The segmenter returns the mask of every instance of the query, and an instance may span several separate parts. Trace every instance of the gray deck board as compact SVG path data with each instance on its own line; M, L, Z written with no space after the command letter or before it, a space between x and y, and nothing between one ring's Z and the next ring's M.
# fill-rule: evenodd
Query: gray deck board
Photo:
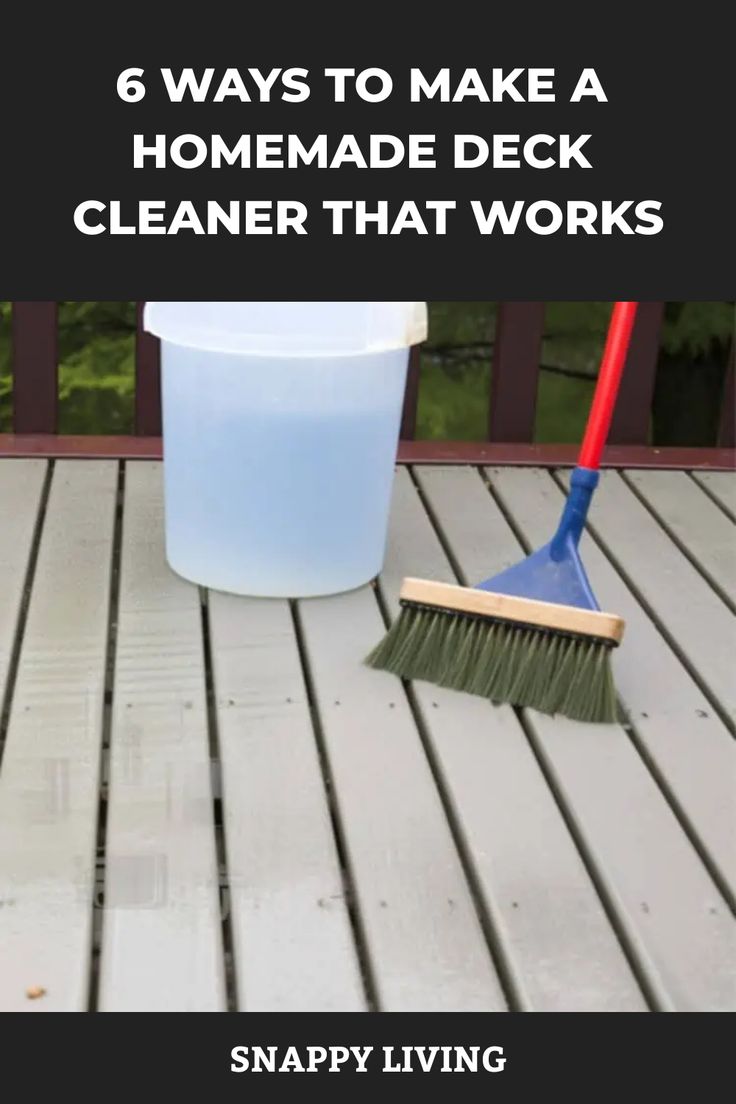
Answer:
M317 749L288 602L241 598L212 592L209 596L210 628L222 772L224 816L239 1009L251 1011L362 1011L366 1006Z
M731 726L736 722L736 683L733 658L736 653L736 622L731 612L719 596L667 534L617 472L604 472L596 492L595 507L591 513L590 526L614 561L617 568L631 582L662 628L674 642L701 684Z
M95 857L106 640L117 469L115 461L66 462L55 465L27 618L0 777L0 991L0 1008L6 1011L81 1011L87 1007L90 978ZM46 990L43 1000L31 1001L25 996L29 986ZM30 479L31 503L35 502L38 485L36 477Z
M594 540L586 533L581 542L583 560L594 581L596 594L602 607L622 615L627 623L623 645L614 652L613 661L617 686L640 741L676 799L693 830L729 888L732 899L736 894L736 818L733 799L736 792L736 743L700 689ZM540 471L527 474L516 468L492 472L493 483L535 547L547 540L555 525L564 499L562 491L548 473ZM594 518L598 507L595 501L592 510Z
M722 966L734 952L733 925L725 904L623 729L616 725L592 726L525 711L534 741L605 892L655 1000L663 1008L731 1007L734 999L733 987ZM481 514L476 491L479 475L470 469L450 469L444 477L453 484L448 493L453 505L452 515L437 517L465 578L474 581L503 568L509 559L503 531L509 529L506 519L488 493L485 512ZM486 540L477 540L482 517L487 519ZM521 525L514 501L507 497L506 506ZM465 518L470 518L472 540L464 541Z
M379 1009L387 1011L479 1011L504 1009L505 1003L421 741L400 682L388 675L371 671L362 664L365 656L385 630L373 590L368 587L338 597L301 601L299 607L329 764Z
M678 824L671 809L626 733L617 726L589 726L531 715L540 751L558 790L569 807L660 1007L671 1011L732 1009L736 1001L736 927L726 904ZM492 484L532 546L549 538L562 503L548 473L502 469L490 473ZM633 641L625 639L615 661L633 677L639 664L644 666L657 642L645 635L643 648L637 630L644 625L618 587L613 597L631 621ZM604 569L605 561L591 554L586 561L594 590L598 589L605 604L610 576ZM718 755L725 758L725 748L719 742ZM623 683L624 700L630 684Z
M692 476L721 506L732 518L736 521L736 472L693 472Z
M199 589L177 577L165 566L160 464L140 461L127 464L120 576L120 589L113 701L107 829L107 860L98 1007L104 1011L219 1011L226 1007L206 699Z
M736 530L734 524L703 490L683 472L671 471L631 471L626 473L626 478L635 488L664 526L733 609L736 602Z
M0 616L0 703L4 699L16 634L26 578L47 464L41 460L19 460L0 464Z
M119 465L113 461L57 461L49 484L46 461L0 461L0 700L8 705L0 721L0 1010L452 1010L735 1010L736 1003L736 746L731 733L736 695L731 646L736 639L736 478L733 473L635 472L604 475L581 547L600 603L625 616L628 631L613 663L627 724L589 727L370 671L362 661L396 612L404 574L473 584L549 538L563 502L562 476L541 470L417 467L396 472L385 567L378 584L347 594L292 603L201 593L164 564L161 466L147 460L126 463L122 525L115 525Z
M644 1001L595 890L514 711L508 706L497 708L478 698L415 682L414 691L435 756L449 794L490 921L496 933L521 1009L542 1011L599 1010L643 1010ZM408 573L451 582L455 577L406 470L400 470L396 477L389 546L381 584L395 612L401 578ZM441 470L426 468L418 476L434 511L453 531L456 510L467 519L464 535L482 557L487 538L486 492L477 476L459 480ZM517 550L513 537L502 529L494 534L497 554L510 562Z

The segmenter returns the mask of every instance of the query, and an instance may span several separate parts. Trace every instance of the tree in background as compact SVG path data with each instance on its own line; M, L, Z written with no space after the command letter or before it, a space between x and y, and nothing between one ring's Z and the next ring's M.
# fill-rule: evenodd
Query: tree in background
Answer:
M654 444L692 446L716 443L722 396L729 353L734 340L734 306L728 303L699 302L695 303L666 303L665 314L652 410L652 434Z
M67 302L59 302L59 386L61 431L69 433L127 433L133 430L134 352L136 319L135 304L128 302ZM0 429L6 431L10 428L11 381L10 376L10 302L0 302Z
M132 431L133 411L135 311L131 302L64 302L59 304L60 416L62 433L124 433ZM733 303L667 303L653 407L652 440L654 444L707 445L714 444L726 363L734 329ZM488 302L430 303L430 337L423 351L418 427L418 436L475 440L485 437L489 372L497 304ZM574 442L581 436L611 304L598 302L554 302L547 304L535 439L544 442ZM0 302L0 431L10 429L10 303Z

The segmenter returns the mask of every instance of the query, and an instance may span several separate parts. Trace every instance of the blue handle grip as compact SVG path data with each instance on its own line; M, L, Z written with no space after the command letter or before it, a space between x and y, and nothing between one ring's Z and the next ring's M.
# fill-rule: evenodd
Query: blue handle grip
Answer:
M581 467L576 467L572 472L569 493L557 531L551 542L550 550L553 559L563 559L565 547L571 542L577 547L586 521L593 493L599 483L599 471Z

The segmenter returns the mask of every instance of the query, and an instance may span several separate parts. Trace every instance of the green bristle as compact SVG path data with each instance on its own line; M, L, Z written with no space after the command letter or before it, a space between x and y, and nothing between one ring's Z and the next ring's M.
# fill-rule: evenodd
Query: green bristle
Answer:
M560 639L560 645L553 660L546 653L541 660L545 670L544 689L541 700L543 712L555 713L564 709L570 690L576 685L580 663L585 658L585 646L579 638L568 637Z
M527 685L519 690L525 689L530 701L536 703L534 708L539 708L539 703L544 703L549 690L549 677L550 670L554 671L559 663L560 653L566 643L566 639L554 634L547 636L540 634L536 634L536 650L534 660L530 660L527 666Z
M445 638L445 633L452 629L452 618L447 625L442 611L422 611L422 619L424 623L424 639L417 649L410 666L411 677L431 681L435 681L436 656L437 650L442 648Z
M464 688L469 692L482 697L489 697L499 657L503 651L503 647L499 645L499 639L503 634L503 627L499 622L479 622L481 629L481 637L476 654L474 669L468 670Z
M544 689L545 682L539 677L543 659L547 661L550 645L539 632L529 630L523 634L518 634L517 660L509 674L510 683L503 696L504 700L510 701L525 700L537 700Z
M388 671L406 679L419 679L493 700L531 708L547 714L559 713L578 720L593 722L615 722L619 717L610 660L611 647L602 641L460 614L406 605L382 641L365 661L372 667Z
M446 634L442 646L435 659L435 669L438 673L438 683L453 688L457 670L460 669L461 657L465 655L468 660L468 645L472 644L473 624L471 619L455 616L453 620L453 624Z
M399 615L383 638L365 660L366 664L374 668L388 671L397 674L401 674L395 663L397 657L405 647L406 643L414 639L419 620L419 611L411 607L402 607Z
M458 644L457 638L461 619L457 616L446 617L440 614L439 629L434 634L430 643L423 655L423 669L428 672L427 677L432 681L441 681Z
M506 634L505 646L500 656L492 686L490 696L493 700L502 701L515 701L515 696L512 692L526 661L527 647L530 638L527 630L522 627Z
M398 628L391 661L400 671L412 659L423 642L426 634L426 623L419 610L409 608L403 609L396 624Z
M473 669L479 642L483 638L482 625L478 619L464 620L462 636L455 654L448 659L442 684L452 688L461 689L469 671Z

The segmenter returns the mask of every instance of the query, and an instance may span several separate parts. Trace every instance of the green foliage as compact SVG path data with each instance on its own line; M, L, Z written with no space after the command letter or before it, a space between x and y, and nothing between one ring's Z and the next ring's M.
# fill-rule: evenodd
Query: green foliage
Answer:
M66 302L59 302L59 370L60 430L65 433L126 433L132 431L134 372L135 303L126 302ZM10 302L0 302L0 430L6 431L10 428L11 412L10 345Z
M714 346L727 346L733 335L734 329L734 304L726 302L685 302L667 304L662 334L662 347L672 356L685 356L693 360L712 353Z
M487 432L489 387L492 346L496 323L496 304L479 302L461 303L430 303L429 341L423 355L418 417L418 437L475 440L484 439ZM546 307L542 360L543 365L558 366L586 378L542 372L540 376L535 433L537 441L567 443L579 440L583 429L610 311L610 303L550 302ZM454 347L458 354L453 356L448 347Z
M131 302L66 302L59 303L60 393L61 432L92 433L126 433L132 430L133 412L135 307ZM423 354L418 420L418 436L475 440L485 438L488 414L488 391L492 350L496 321L496 304L488 302L439 302L430 304L430 338ZM542 442L574 442L581 437L611 304L602 302L550 302L546 310L542 358L536 421L536 439ZM663 336L664 353L688 358L696 366L697 358L715 353L722 358L733 329L733 304L724 303L668 303ZM0 432L9 430L11 422L10 339L10 303L0 301Z
M135 304L131 302L61 302L59 306L59 382L61 431L67 433L127 433L132 431L134 382Z

